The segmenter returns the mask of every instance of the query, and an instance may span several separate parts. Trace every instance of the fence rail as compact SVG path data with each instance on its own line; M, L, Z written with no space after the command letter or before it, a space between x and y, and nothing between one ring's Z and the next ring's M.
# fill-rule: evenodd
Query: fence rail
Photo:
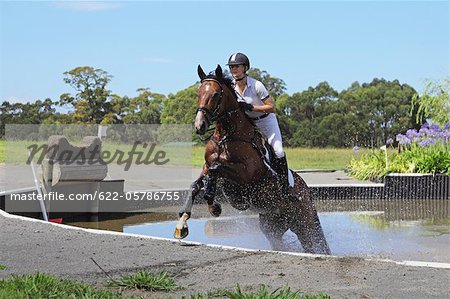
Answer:
M383 186L375 185L377 186L316 186L310 187L312 197L316 200L361 199L390 199L394 200L399 199L450 199L450 177L446 175L400 175L393 174L385 177Z

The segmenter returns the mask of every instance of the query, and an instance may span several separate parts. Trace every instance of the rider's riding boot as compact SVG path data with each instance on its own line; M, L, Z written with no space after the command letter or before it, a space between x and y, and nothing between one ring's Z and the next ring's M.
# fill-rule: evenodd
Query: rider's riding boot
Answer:
M286 156L285 156L281 158L275 158L273 162L273 167L274 169L277 173L279 177L279 180L281 184L283 193L287 194L290 197L288 198L294 200L298 200L297 196L290 186L289 182L288 171L289 171L287 163Z

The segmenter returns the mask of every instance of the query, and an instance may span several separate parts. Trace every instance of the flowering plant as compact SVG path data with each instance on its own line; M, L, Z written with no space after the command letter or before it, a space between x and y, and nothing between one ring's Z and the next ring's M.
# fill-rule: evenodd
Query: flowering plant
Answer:
M412 173L435 174L446 174L450 175L450 124L447 124L443 127L426 123L419 130L411 129L404 134L399 134L395 137L398 144L398 151L392 151L388 156L388 152L383 150L375 150L368 154L364 155L358 160L353 159L348 166L350 174L357 179L368 180L380 180L386 175L390 173ZM395 142L389 138L386 143L391 146Z

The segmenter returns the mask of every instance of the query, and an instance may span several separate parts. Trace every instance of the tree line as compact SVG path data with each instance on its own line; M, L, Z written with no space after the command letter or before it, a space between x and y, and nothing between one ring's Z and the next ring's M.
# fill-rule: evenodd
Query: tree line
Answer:
M355 82L348 88L339 92L333 88L326 82L322 82L315 86L288 96L286 92L286 84L282 79L273 77L265 71L254 68L249 71L249 75L263 82L276 103L277 113L284 141L287 146L314 147L351 147L355 146L378 147L384 144L388 138L392 138L410 128L418 128L424 119L417 116L418 105L412 100L417 98L417 93L412 87L397 80L389 81L382 79L374 79L369 83L361 83ZM64 82L71 86L75 92L62 94L57 101L51 99L39 100L32 103L10 103L4 100L0 107L0 137L4 137L6 124L192 124L195 116L197 97L198 82L182 90L167 96L142 88L137 90L138 95L134 97L116 95L106 87L113 77L103 70L86 66L76 68L64 73ZM199 141L198 137L193 134L193 139Z

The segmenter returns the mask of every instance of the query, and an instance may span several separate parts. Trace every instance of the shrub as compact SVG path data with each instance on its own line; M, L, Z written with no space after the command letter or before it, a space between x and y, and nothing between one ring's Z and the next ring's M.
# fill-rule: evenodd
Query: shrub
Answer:
M419 130L411 129L404 134L399 134L395 137L398 143L398 152L390 150L391 154L388 155L388 163L385 162L387 153L383 150L373 150L371 153L363 155L359 160L353 159L348 166L350 175L361 180L374 180L379 181L386 175L390 173L411 173L434 174L450 174L450 125L448 124L442 128L437 125L432 125L425 123Z

